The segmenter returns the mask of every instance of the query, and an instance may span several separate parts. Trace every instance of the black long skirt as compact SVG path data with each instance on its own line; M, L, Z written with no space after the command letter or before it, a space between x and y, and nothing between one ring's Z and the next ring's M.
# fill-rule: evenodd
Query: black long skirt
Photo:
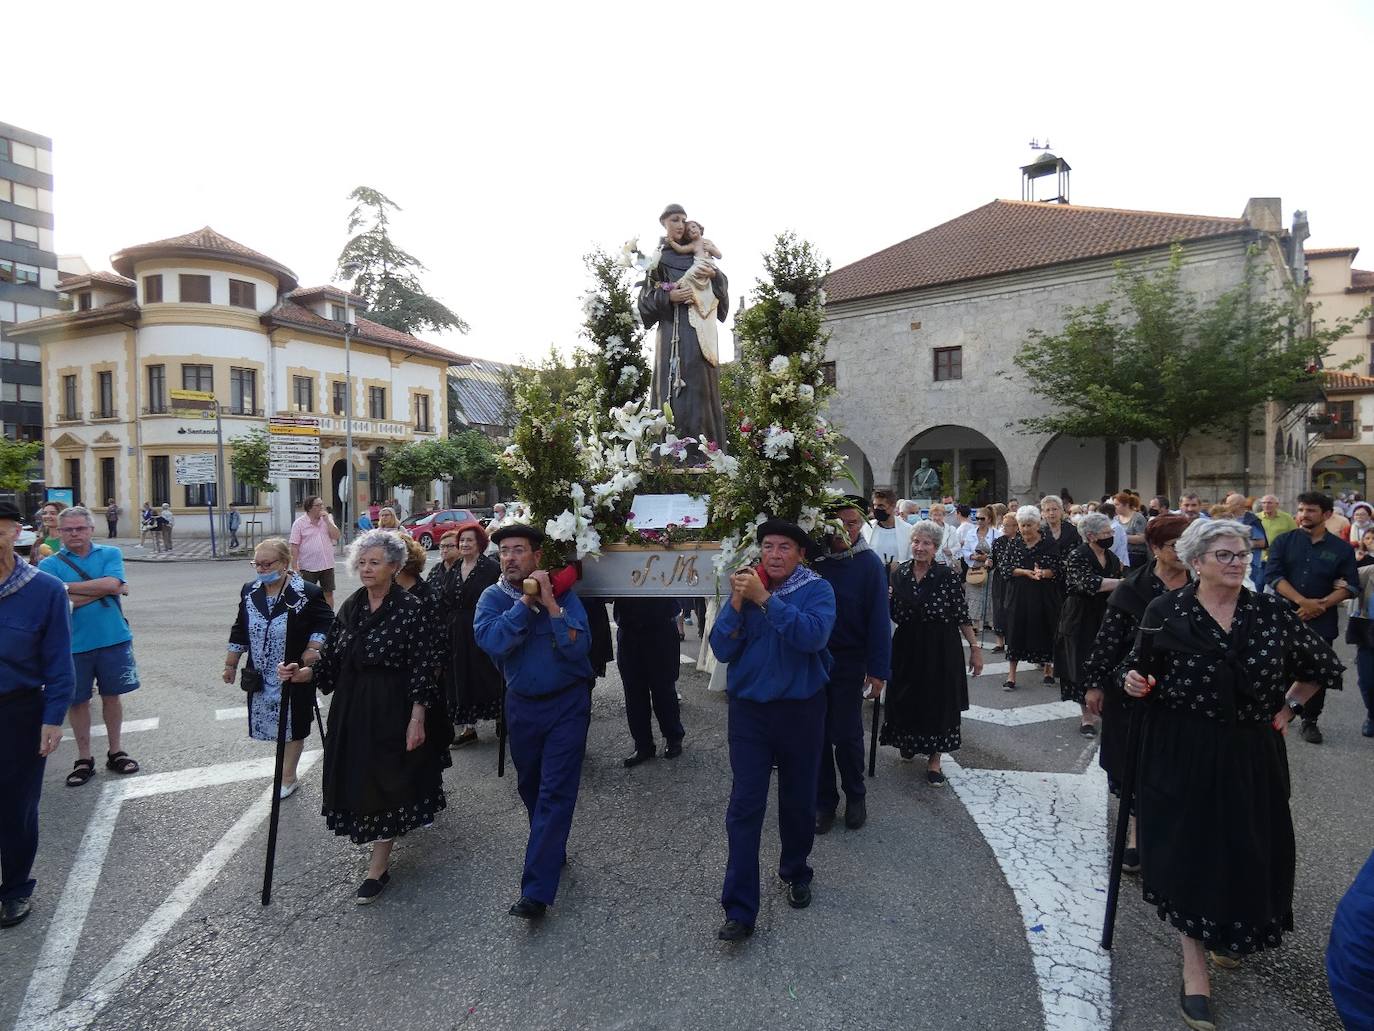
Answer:
M1063 600L1054 661L1054 671L1060 679L1061 700L1074 701L1082 679L1082 669L1091 653L1107 607L1108 593L1100 592L1090 597L1077 594L1069 595Z
M935 754L955 751L961 746L961 713L969 708L968 688L960 630L954 623L913 623L899 624L894 635L892 677L886 692L885 719L878 738L881 744L896 747L907 753Z
M391 838L428 824L446 804L441 771L451 763L448 748L453 730L441 706L426 709L425 744L413 751L405 750L406 734L412 708L403 671L352 667L342 674L330 709L324 759L324 814L328 826L338 835L348 835L355 844Z
M444 665L442 672L443 682L450 718L456 725L472 725L480 721L501 719L504 682L499 671L475 642L474 625L475 609L465 609L455 612L448 626L451 660Z
M1109 791L1119 798L1123 778L1122 767L1127 750L1129 726L1133 701L1120 690L1104 691L1099 734L1098 764L1106 772Z
M1016 577L1009 581L1005 629L1006 653L1008 660L1041 664L1053 663L1060 612L1061 595L1055 581Z
M1292 929L1292 904L1295 870L1295 841L1289 806L1289 773L1283 736L1264 723L1231 724L1172 712L1151 704L1145 714L1139 764L1137 803L1143 897L1176 929L1210 947L1221 947L1242 955L1280 945L1283 931Z

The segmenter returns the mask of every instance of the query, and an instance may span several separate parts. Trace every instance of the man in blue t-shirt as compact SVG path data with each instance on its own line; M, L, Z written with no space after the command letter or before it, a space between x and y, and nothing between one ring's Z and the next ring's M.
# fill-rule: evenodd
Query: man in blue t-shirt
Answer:
M127 592L122 554L118 548L93 543L94 518L87 508L77 505L60 513L58 528L62 549L42 561L39 568L64 582L72 607L72 647L76 680L69 717L79 756L65 781L70 788L86 784L96 771L91 744L91 701L94 687L98 686L108 741L106 769L122 774L137 773L139 766L120 746L123 719L122 696L140 687L132 650L132 634L122 612L120 597Z

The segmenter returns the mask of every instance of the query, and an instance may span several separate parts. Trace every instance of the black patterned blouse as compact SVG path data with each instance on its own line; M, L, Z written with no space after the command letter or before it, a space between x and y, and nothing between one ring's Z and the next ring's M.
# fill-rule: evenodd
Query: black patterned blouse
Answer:
M1332 649L1278 597L1240 590L1231 633L1224 633L1197 598L1196 584L1163 595L1148 606L1140 627L1164 627L1156 637L1155 661L1162 665L1152 703L1170 710L1226 722L1261 723L1274 719L1293 681L1314 682L1328 689L1340 689L1343 667ZM1115 673L1118 688L1123 686L1125 673L1140 662L1139 642ZM1188 638L1201 648L1172 648L1168 641Z
M892 621L900 626L912 623L964 625L971 624L962 580L957 573L937 563L933 563L919 584L912 578L913 562L909 561L899 566L894 578L894 587L890 604Z
M321 692L327 694L346 683L351 670L355 675L369 671L400 671L405 675L409 699L429 707L439 703L440 698L436 681L435 628L432 608L413 594L394 584L376 612L370 611L366 588L360 588L340 607L315 669L315 682Z
M1037 567L1052 572L1054 579L1059 580L1063 575L1063 565L1058 545L1044 533L1033 548L1028 548L1023 538L1018 534L1008 538L1009 542L1002 551L998 560L997 571L1000 576L1011 582L1014 569L1033 569Z
M1119 578L1121 574L1120 562L1108 551L1106 567L1098 565L1091 553L1080 547L1067 553L1063 559L1063 573L1066 591L1070 594L1080 595L1091 598L1099 594L1103 578Z

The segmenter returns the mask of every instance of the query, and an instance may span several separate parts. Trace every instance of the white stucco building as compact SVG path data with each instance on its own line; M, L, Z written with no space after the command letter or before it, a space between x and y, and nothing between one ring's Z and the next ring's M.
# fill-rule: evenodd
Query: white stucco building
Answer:
M846 439L851 474L866 489L887 484L912 497L912 474L924 457L936 468L949 463L942 493L962 493L978 480L977 500L1030 500L1067 488L1075 499L1090 499L1129 485L1148 497L1156 492L1159 452L1153 443L1074 439L1027 432L1019 420L1049 411L1012 360L1034 329L1053 334L1063 327L1067 309L1108 300L1118 262L1166 264L1172 244L1182 246L1182 285L1207 300L1241 283L1248 251L1255 249L1263 280L1276 289L1302 275L1300 250L1296 269L1278 198L1251 199L1240 217L1215 217L1077 206L1072 204L997 200L831 273L826 281L829 373L837 386L830 413ZM1271 409L1256 415L1248 439L1199 439L1184 450L1184 483L1209 499L1239 489L1255 495L1272 489L1289 501L1306 480L1304 413Z
M10 336L42 346L47 484L72 487L79 501L96 510L112 498L126 511L122 532L137 532L133 520L143 501L172 503L179 535L205 535L210 527L205 500L214 489L175 484L175 456L215 451L214 423L171 414L171 389L211 391L221 406L229 500L264 522L264 532L285 531L302 496L319 492L339 512L339 488L350 467L356 499L362 504L394 494L409 509L409 491L388 490L379 480L379 459L388 447L441 435L447 424L447 369L457 357L447 350L368 320L358 298L334 287L300 288L288 267L207 228L178 237L127 248L112 257L114 271L63 277L57 288L71 300L71 310L13 326ZM321 419L322 462L317 480L281 480L276 492L260 495L231 476L229 441L277 415L309 414ZM345 455L345 410L352 389L353 455ZM345 373L345 330L351 338L351 383ZM438 496L439 483L416 500Z

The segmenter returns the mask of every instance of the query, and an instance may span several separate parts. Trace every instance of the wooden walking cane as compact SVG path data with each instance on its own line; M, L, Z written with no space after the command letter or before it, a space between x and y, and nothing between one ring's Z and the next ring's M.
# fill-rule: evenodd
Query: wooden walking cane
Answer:
M504 707L505 689L503 685L501 712L497 720L498 758L497 771L499 777L503 777L505 773L507 733Z
M281 703L278 715L278 728L269 827L261 901L263 906L270 905L278 829L287 723L289 718L290 698L289 683L282 683L281 687Z
M1118 817L1114 835L1102 934L1100 943L1103 950L1111 950L1122 875L1121 867L1134 798L1138 767L1138 757L1146 698L1132 699L1125 754L1121 769L1121 785ZM1154 669L1156 664L1153 643L1153 633L1142 630L1139 636L1137 671L1148 678L1155 675Z
M318 695L313 698L314 711L321 739L321 743L324 743L326 736L325 728L322 719L321 711L318 702Z

